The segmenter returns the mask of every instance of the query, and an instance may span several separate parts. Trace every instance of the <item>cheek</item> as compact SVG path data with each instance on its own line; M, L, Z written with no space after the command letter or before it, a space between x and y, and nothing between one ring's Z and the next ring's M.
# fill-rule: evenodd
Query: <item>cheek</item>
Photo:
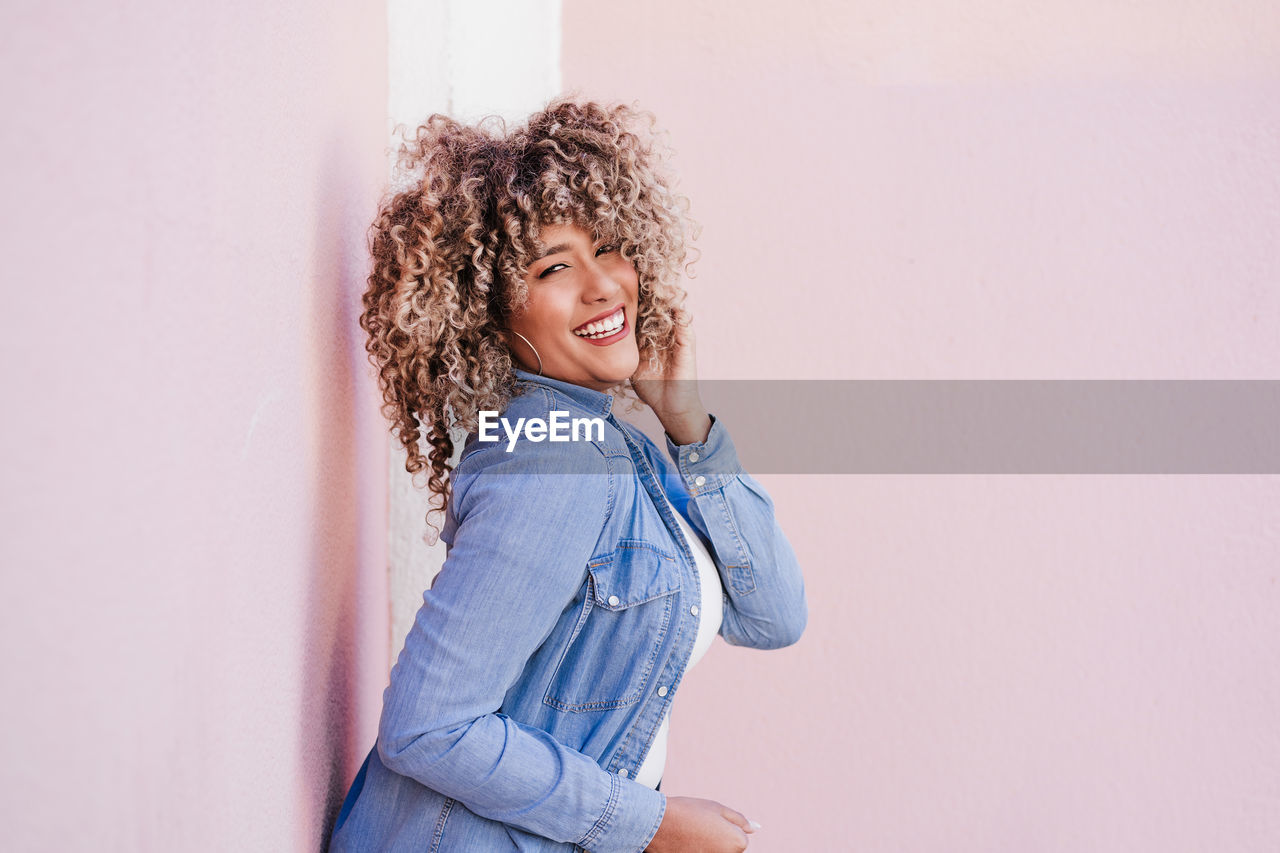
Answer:
M630 271L621 273L618 277L619 284L623 287L629 298L634 301L638 298L639 286L639 278L637 273L633 270L628 270Z
M556 299L547 294L540 294L537 298L531 296L526 305L522 320L531 331L542 334L557 334L568 329L572 315L562 299Z

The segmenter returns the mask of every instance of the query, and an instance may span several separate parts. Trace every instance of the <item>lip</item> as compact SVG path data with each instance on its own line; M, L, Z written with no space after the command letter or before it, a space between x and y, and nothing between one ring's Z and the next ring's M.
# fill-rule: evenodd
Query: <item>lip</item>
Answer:
M616 313L619 309L624 309L626 303L619 303L619 304L604 312L584 322L578 326L573 328L574 332L580 330L585 326L591 323L599 321L611 316ZM626 318L624 312L624 323Z
M593 346L602 347L609 346L624 339L630 334L631 328L631 322L624 309L623 320L623 324L617 332L607 337L596 339L579 337L575 335L575 338Z

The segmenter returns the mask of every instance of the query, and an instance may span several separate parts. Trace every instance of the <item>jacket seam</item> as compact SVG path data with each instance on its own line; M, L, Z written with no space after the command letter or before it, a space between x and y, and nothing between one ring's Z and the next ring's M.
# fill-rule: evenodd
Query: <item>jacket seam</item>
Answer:
M591 561L587 567L587 572L594 580L609 566L615 563L619 551L630 550L642 550L654 553L659 559L675 563L675 556L667 554L655 546L635 540L620 540L613 553L608 556ZM636 598L629 597L627 601L612 605L601 597L600 585L596 584L592 591L598 605L607 610L615 612L648 602L680 590L683 585L677 575L677 585L654 592L646 591L648 597Z
M440 815L438 816L429 851L429 853L438 853L444 830L445 824L451 812L453 804L456 802L454 798L447 798L442 807Z
M601 831L605 829L612 817L621 793L620 780L614 775L610 773L610 794L604 812L595 824L579 842L580 846L589 849Z
M721 513L726 527L733 540L738 559L732 563L725 561L726 568L730 574L730 582L736 592L742 595L751 594L756 588L752 564L746 553L740 536L723 492L718 491L714 494L713 499Z

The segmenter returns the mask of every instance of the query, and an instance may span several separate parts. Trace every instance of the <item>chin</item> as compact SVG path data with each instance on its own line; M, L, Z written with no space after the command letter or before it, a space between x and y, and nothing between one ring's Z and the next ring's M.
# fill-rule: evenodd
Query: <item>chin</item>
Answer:
M623 375L615 374L604 374L597 377L597 380L602 384L606 384L611 387L626 382L635 371Z

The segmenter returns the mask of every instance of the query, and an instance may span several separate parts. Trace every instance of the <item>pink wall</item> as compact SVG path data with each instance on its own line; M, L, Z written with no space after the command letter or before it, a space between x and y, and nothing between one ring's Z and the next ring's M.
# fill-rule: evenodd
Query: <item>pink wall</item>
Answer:
M353 317L365 269L364 234L386 175L386 12L382 3L176 4L146 0L57 10L31 4L9 10L0 57L7 107L0 152L5 186L3 351L3 555L0 788L7 850L314 850L365 749L386 677L385 432Z
M565 0L564 86L607 99L639 100L669 129L694 215L706 226L692 295L703 375L732 378L1280 378L1280 14L1273 3L1086 4L756 3L660 0L644 8ZM812 613L808 635L796 647L767 654L717 644L689 678L675 707L665 792L717 798L764 824L751 850L1000 851L1271 851L1280 847L1280 484L1275 476L762 476L806 569Z
M374 731L387 670L385 434L354 318L364 268L364 232L385 179L386 13L383 4L214 4L188 9L147 1L68 11L10 8L0 58L8 108L0 143L4 185L3 427L0 791L8 848L19 850L314 850ZM1280 185L1280 17L1272 4L1127 4L1124 11L924 5L649 3L652 12L566 0L564 82L597 95L640 99L672 132L687 190L706 229L694 292L703 373L710 377L1275 377L1280 363ZM812 628L798 647L766 654L716 646L681 690L665 791L719 798L764 824L752 850L1273 850L1280 842L1280 574L1280 490L1274 477L772 477L762 477L808 571ZM816 315L845 324L827 338L811 332Z

